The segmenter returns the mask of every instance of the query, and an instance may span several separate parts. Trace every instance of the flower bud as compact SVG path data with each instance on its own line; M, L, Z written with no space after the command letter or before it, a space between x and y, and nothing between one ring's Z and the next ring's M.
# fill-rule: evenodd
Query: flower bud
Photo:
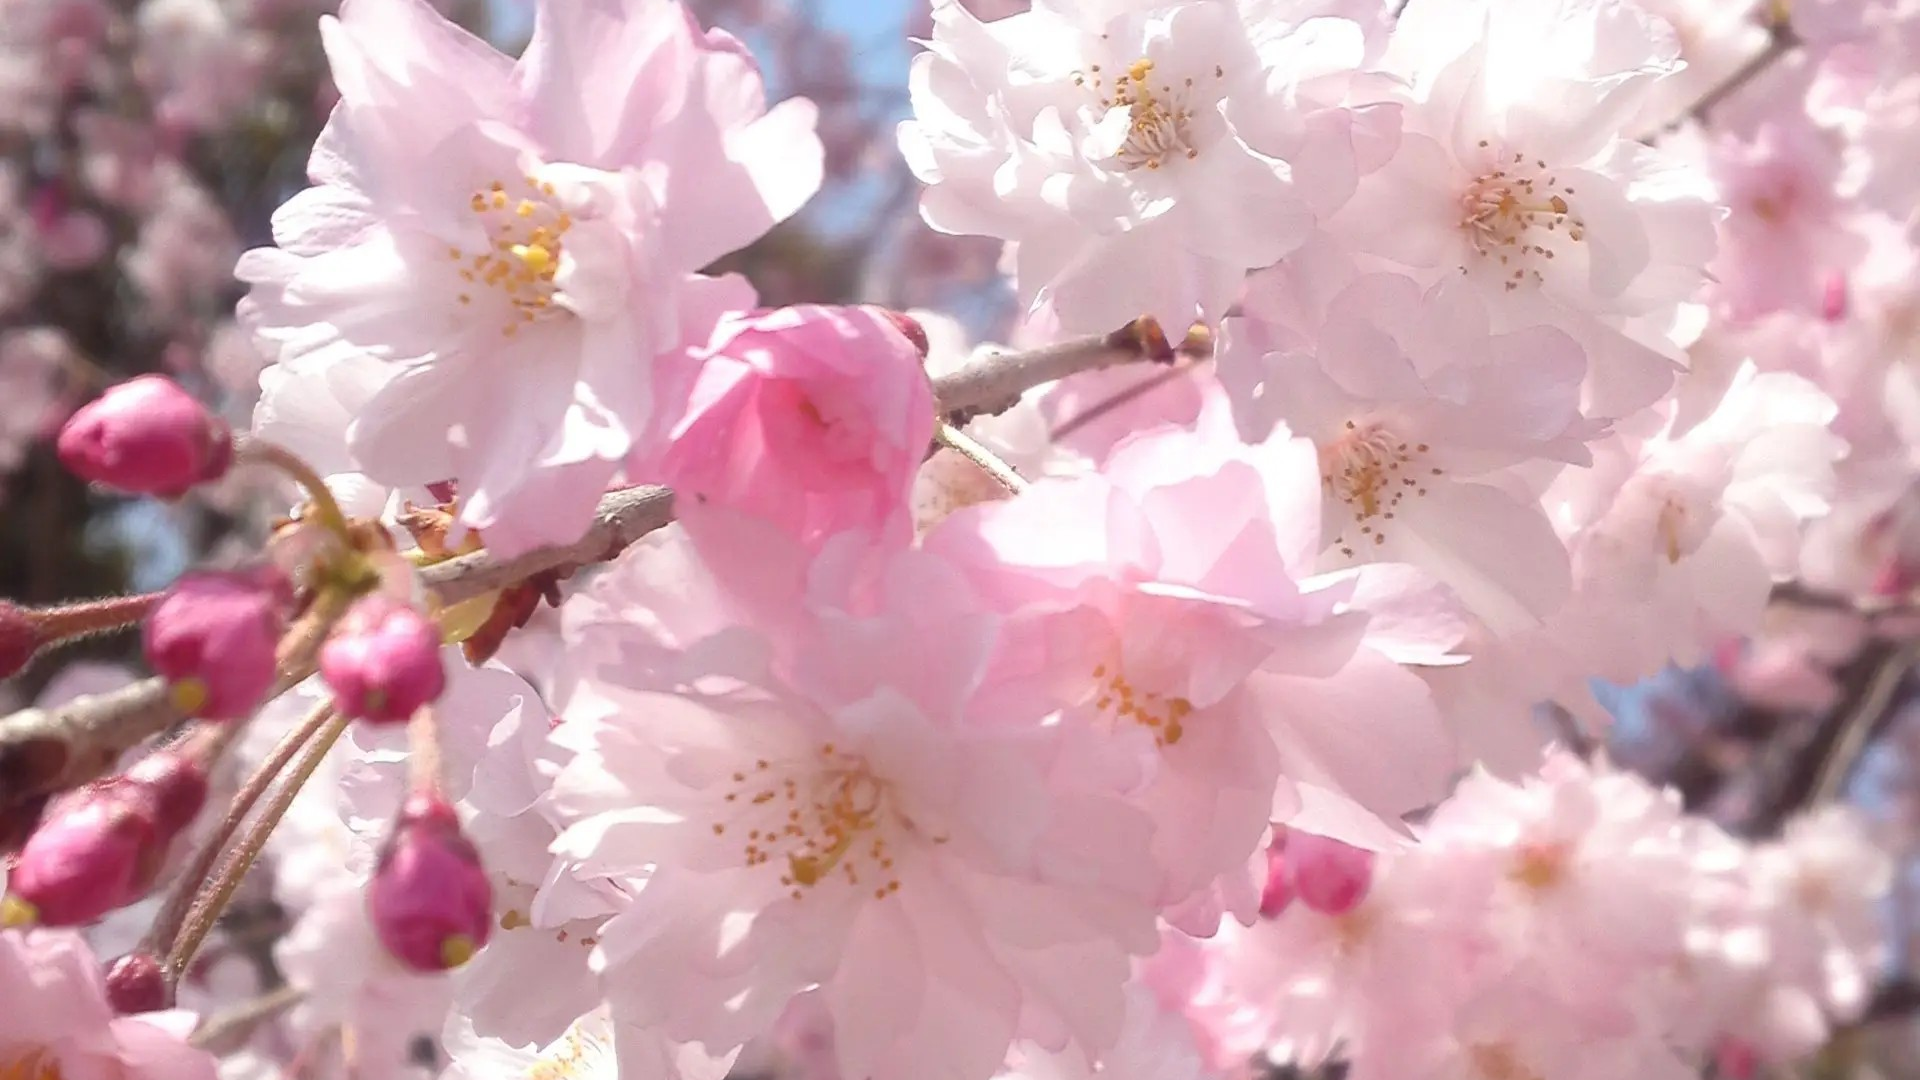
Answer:
M421 793L410 797L400 812L368 889L368 911L377 936L387 951L409 969L432 973L461 966L487 942L492 925L492 891L476 850L462 833L455 809L436 793Z
M1267 854L1267 878L1262 890L1259 909L1260 916L1269 919L1279 917L1291 904L1296 896L1291 869L1287 862L1285 850L1286 834L1280 833L1269 848Z
M141 787L117 778L76 791L50 808L40 826L21 848L8 882L8 893L0 911L0 924L66 927L91 924L106 914L135 901L151 883L160 866L165 835L159 827L153 803Z
M1289 837L1286 853L1294 887L1301 901L1313 910L1328 915L1341 915L1353 910L1367 895L1371 882L1373 853L1338 841L1303 832L1292 832Z
M124 1016L167 1009L169 1004L165 978L160 961L150 952L141 951L122 956L108 967L105 981L107 998L116 1013Z
M276 650L283 631L285 592L281 580L271 574L240 572L197 572L182 577L156 606L145 624L145 654L152 668L169 681L173 704L188 715L212 719L231 719L247 715L260 703L276 678Z
M196 399L171 380L159 375L145 375L117 384L69 418L57 438L58 457L67 468L83 479L136 493L175 498L198 484L219 478L233 461L231 432Z
M359 602L344 616L320 651L319 665L323 677L332 690L343 715L376 723L404 723L418 708L438 698L444 690L446 678L441 653L441 633L434 623L412 608L385 596L373 595Z
M0 600L0 678L9 677L25 667L43 643L39 623L31 613L5 600Z
M186 754L163 750L150 754L127 769L124 775L126 782L143 787L152 804L157 827L169 837L189 826L205 806L210 788L204 763Z

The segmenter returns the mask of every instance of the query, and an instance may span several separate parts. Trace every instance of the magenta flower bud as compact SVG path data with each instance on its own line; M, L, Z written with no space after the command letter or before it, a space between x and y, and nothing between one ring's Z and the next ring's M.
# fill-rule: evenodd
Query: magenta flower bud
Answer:
M78 791L51 807L41 824L21 848L8 882L8 893L0 912L0 922L6 925L83 926L139 898L155 877L164 853L165 834L158 826L152 800L145 797L141 788L116 778Z
M43 643L39 623L31 613L7 601L0 600L0 678L9 677L25 667Z
M157 826L168 838L186 828L199 815L207 800L210 787L203 762L183 754L158 750L129 767L125 774L126 782L142 787L151 802Z
M120 957L108 967L105 980L107 999L116 1012L122 1016L162 1010L170 1006L165 979L160 961L152 953L141 951Z
M368 889L368 911L377 936L388 952L408 968L429 974L463 966L487 942L493 922L491 888L475 848L462 833L455 809L437 794L415 794L403 806Z
M377 594L358 602L341 620L320 651L319 667L343 715L376 723L404 723L420 707L438 698L444 690L446 678L441 653L442 635L435 624L413 608Z
M131 492L175 498L196 485L221 477L233 461L232 433L197 400L171 380L159 375L144 375L118 384L68 418L57 439L58 457L68 469L83 479Z
M255 572L195 572L182 577L155 607L144 627L145 654L151 667L170 682L173 704L188 715L212 719L231 719L248 715L263 699L276 677L276 649L284 628L285 591L283 582L269 571Z
M1291 872L1286 856L1286 834L1280 831L1267 851L1267 875L1260 899L1259 913L1262 918L1276 918L1290 906L1296 895Z
M1303 832L1292 832L1289 837L1286 853L1294 887L1301 901L1313 910L1328 915L1341 915L1353 910L1366 897L1371 884L1373 853L1327 838Z

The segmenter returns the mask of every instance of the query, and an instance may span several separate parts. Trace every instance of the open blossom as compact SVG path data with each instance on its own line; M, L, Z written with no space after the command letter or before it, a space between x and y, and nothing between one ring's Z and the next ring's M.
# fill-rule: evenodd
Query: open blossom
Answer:
M1667 662L1693 663L1724 637L1756 630L1774 581L1790 576L1798 566L1801 524L1825 511L1844 444L1826 428L1834 414L1833 401L1804 379L1784 372L1758 374L1748 364L1711 415L1686 430L1671 420L1646 439L1620 435L1599 449L1603 459L1591 474L1569 469L1545 496L1570 539L1577 595L1555 633L1588 664L1588 671L1623 683L1651 675Z
M1442 615L1426 625L1373 625L1369 608L1431 595L1432 586L1403 567L1382 567L1378 576L1318 575L1320 487L1312 444L1280 434L1252 448L1237 442L1216 412L1197 434L1167 428L1141 434L1118 448L1102 474L1041 481L1012 501L975 506L952 515L928 536L927 546L966 566L977 584L1009 618L1009 635L1020 642L1019 677L1049 687L1068 727L1141 776L1135 800L1156 819L1153 856L1159 903L1177 905L1245 867L1274 819L1372 844L1393 843L1399 815L1435 800L1453 763L1452 747L1421 681L1400 663L1442 663L1460 628ZM1386 761L1365 748L1377 744L1422 748ZM1248 917L1259 895L1249 889L1240 899Z
M879 308L806 306L724 319L701 355L705 359L684 415L676 423L660 470L663 479L684 496L735 508L769 519L809 543L847 529L905 528L907 494L933 434L935 405L917 348Z
M214 1080L216 1063L211 1055L186 1044L195 1022L192 1014L177 1010L117 1018L107 1000L101 962L77 932L37 930L0 932L0 1077L85 1077L103 1080Z
M1272 264L1299 244L1311 225L1311 212L1285 163L1251 147L1229 122L1228 105L1251 113L1295 108L1279 87L1270 92L1263 71L1274 65L1254 45L1233 0L1198 0L1168 5L1142 0L1097 4L1065 0L984 24L953 0L936 3L930 51L915 59L910 84L916 117L900 128L901 148L916 176L926 185L921 214L939 231L999 236L1017 244L1015 278L1024 304L1051 307L1066 332L1105 332L1146 313L1173 327L1223 315L1246 270Z
M1586 443L1603 429L1578 415L1586 358L1575 340L1548 325L1492 334L1485 308L1465 283L1450 278L1427 290L1399 274L1359 276L1325 303L1323 314L1302 328L1252 315L1227 321L1219 363L1242 431L1259 436L1279 422L1315 443L1324 493L1324 545L1330 557L1346 562L1396 561L1418 565L1446 583L1491 627L1508 630L1536 622L1559 608L1571 585L1565 550L1527 484L1511 475L1517 467L1590 462ZM1268 282L1254 285L1248 307L1256 313Z
M751 303L742 282L693 274L797 210L819 182L812 104L797 100L766 111L757 74L741 46L723 33L701 33L678 4L620 0L540 4L533 41L517 64L473 39L418 0L349 1L322 29L341 98L310 164L316 183L276 214L277 248L249 252L236 272L252 286L242 320L287 363L338 363L371 353L399 372L362 406L347 433L358 470L389 486L456 481L464 524L487 529L491 546L508 549L577 538L606 484L649 434L659 396L683 393L692 368L655 359L702 340L722 311Z
M1545 323L1572 333L1589 352L1588 415L1618 417L1651 403L1669 388L1678 364L1639 319L1661 326L1698 287L1715 245L1711 185L1623 130L1646 93L1675 68L1672 36L1640 13L1612 0L1461 0L1408 8L1395 27L1387 67L1409 80L1405 130L1392 160L1362 179L1356 196L1327 228L1339 242L1431 274L1463 273L1490 301L1498 329Z
M1072 748L1059 729L1042 725L1044 701L1001 699L988 717L966 716L991 649L994 621L971 607L953 572L915 553L885 573L872 614L821 611L790 662L766 636L737 625L686 643L681 680L660 684L647 659L701 608L720 609L696 577L651 578L640 548L617 561L594 586L603 598L567 628L576 663L555 739L576 752L554 785L556 807L575 821L554 848L574 873L625 880L636 894L601 930L594 958L616 1021L722 1055L769 1031L794 994L820 984L843 1075L976 1078L992 1074L1022 1031L1098 1053L1118 1037L1127 954L1153 948L1152 907L1107 884L1131 879L1144 823L1118 800L1050 772Z

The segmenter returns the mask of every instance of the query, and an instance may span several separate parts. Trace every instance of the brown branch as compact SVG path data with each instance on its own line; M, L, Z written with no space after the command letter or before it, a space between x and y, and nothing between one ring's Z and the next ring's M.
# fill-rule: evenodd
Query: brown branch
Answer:
M1708 122L1711 112L1734 94L1748 85L1768 68L1801 45L1800 40L1787 20L1779 19L1768 25L1770 36L1767 45L1723 80L1711 88L1696 101L1680 119L1673 122L1666 130L1673 130L1688 118L1703 124Z
M182 719L167 701L164 681L150 678L118 692L82 698L56 710L28 710L0 718L0 851L6 850L12 817L31 812L35 800L101 776L123 753ZM643 536L673 521L673 494L666 487L642 486L609 493L603 498L588 533L574 543L502 558L483 550L423 567L419 577L440 603L448 606L515 584L541 573L608 561ZM1108 335L1075 339L1033 350L993 353L932 381L940 409L950 420L1008 408L1026 390L1084 371L1145 359L1170 361L1176 353L1148 321L1143 320ZM312 673L310 649L297 649L288 657L275 693L282 692ZM1204 334L1195 333L1182 342L1180 352L1192 352L1206 343Z

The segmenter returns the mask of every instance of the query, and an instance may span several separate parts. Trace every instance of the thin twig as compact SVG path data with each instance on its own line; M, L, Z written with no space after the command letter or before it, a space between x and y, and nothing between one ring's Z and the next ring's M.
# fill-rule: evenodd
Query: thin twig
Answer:
M193 1047L217 1053L234 1049L260 1024L299 1004L307 996L303 989L289 985L280 987L261 996L210 1017L191 1034L189 1042Z
M612 492L602 499L592 526L581 539L569 545L542 548L504 560L483 550L426 566L418 572L421 579L443 605L451 605L515 583L547 570L607 561L645 535L673 521L673 493L664 487L644 486Z
M1799 47L1801 41L1788 22L1781 20L1769 25L1770 36L1767 45L1723 80L1711 88L1696 101L1680 119L1673 122L1666 130L1673 130L1688 118L1706 124L1712 111L1737 92L1749 84L1770 66Z
M1018 494L1029 486L1027 481L1011 466L983 445L952 424L943 421L938 426L936 436L941 444L965 457L1011 493Z
M177 980L186 969L264 847L267 839L350 722L344 715L330 716L304 747L257 820L252 823L214 877L211 887L200 894L187 915L183 930L167 955L165 967L170 978Z
M263 465L275 469L293 480L304 490L319 523L344 540L349 536L347 518L323 478L299 456L276 444L255 438L247 438L238 443L235 453L237 462Z
M1125 331L1113 334L1076 338L1034 350L985 354L965 367L933 379L933 390L943 412L965 418L984 413L998 413L1012 406L1026 390L1074 374L1147 358L1136 337Z
M160 733L183 718L170 702L165 679L150 678L104 694L85 695L55 709L28 709L0 718L0 812L40 796L66 790L103 775L125 751Z
M229 805L223 818L176 880L173 889L147 935L145 947L155 955L169 955L192 904L209 881L219 857L259 800L291 759L330 719L333 709L330 699L315 707L303 721L286 733L243 784Z
M1057 442L1094 421L1143 396L1188 374L1196 364L1180 364L1157 371L1147 377L1104 398L1064 421L1050 432L1051 439Z
M1835 797L1844 785L1874 732L1888 713L1902 681L1920 659L1920 641L1907 641L1894 650L1873 671L1860 699L1841 721L1837 736L1825 757L1806 801L1807 807L1820 805Z

